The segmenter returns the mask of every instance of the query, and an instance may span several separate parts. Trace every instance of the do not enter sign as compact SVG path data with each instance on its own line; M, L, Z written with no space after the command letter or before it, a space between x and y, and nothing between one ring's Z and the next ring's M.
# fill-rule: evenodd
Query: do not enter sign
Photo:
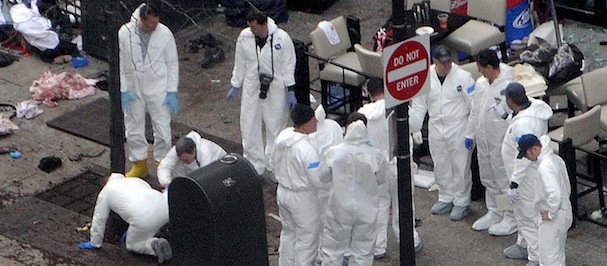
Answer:
M428 73L430 64L429 45L429 39L428 35L422 35L407 40L400 43L389 46L384 49L384 80L386 100L386 107L389 108L409 100L423 90L426 90L429 85L428 78Z

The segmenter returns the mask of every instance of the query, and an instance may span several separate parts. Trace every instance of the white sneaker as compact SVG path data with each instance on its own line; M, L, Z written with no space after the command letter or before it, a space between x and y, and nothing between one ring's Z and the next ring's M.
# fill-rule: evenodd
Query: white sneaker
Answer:
M504 216L504 218L498 223L494 225L490 226L488 230L489 234L496 236L505 236L513 234L518 231L518 227L516 221L514 217L508 216Z
M473 223L472 228L474 230L478 231L485 230L489 229L492 225L499 223L502 219L502 217L494 212L489 210L486 214Z

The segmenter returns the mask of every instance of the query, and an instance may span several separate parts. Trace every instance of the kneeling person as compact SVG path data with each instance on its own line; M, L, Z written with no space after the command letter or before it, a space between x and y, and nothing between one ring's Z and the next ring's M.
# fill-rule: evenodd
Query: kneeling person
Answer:
M163 187L168 187L174 177L181 176L185 176L196 170L222 158L226 153L226 151L218 145L213 142L203 138L196 131L192 131L183 138L177 141L176 145L171 148L166 156L160 161L157 172L159 185Z

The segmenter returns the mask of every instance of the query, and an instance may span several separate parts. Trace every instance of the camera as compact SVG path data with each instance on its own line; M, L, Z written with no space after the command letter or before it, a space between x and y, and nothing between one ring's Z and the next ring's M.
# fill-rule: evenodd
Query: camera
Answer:
M267 97L267 93L269 89L270 83L272 82L273 78L271 75L265 74L260 74L260 92L259 96L261 99L265 99Z

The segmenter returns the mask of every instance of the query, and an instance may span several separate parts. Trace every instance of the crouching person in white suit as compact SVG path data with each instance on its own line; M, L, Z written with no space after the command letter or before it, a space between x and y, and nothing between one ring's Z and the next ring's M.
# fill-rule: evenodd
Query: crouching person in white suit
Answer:
M126 234L126 248L130 251L141 254L158 256L158 263L162 263L171 259L171 247L166 239L154 237L160 228L169 222L167 191L161 192L154 189L144 180L137 178L125 178L122 174L114 173L109 176L105 185L98 195L94 211L90 233L90 241L79 244L80 249L97 249L102 247L106 223L111 211L115 212L129 224Z

